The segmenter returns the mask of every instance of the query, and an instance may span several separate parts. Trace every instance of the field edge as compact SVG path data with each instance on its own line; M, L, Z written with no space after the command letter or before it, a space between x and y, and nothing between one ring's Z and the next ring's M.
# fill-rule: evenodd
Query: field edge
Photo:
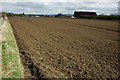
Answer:
M2 40L3 38L2 43L2 78L24 78L24 76L23 72L23 70L24 72L23 67L20 60L19 51L15 38L13 32L13 30L10 23L8 19L6 19L5 18L4 23L2 27L3 31L2 32Z

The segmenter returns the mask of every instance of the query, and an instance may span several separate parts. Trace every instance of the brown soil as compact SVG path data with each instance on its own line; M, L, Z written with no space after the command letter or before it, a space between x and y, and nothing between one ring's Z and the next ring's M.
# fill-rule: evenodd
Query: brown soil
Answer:
M34 18L26 17L28 18L22 17L10 17L9 19L13 27L14 33L16 37L17 43L19 47L20 51L21 60L24 66L25 72L25 77L28 78L28 77L33 78L54 78L52 77L59 78L110 78L116 78L119 76L118 69L119 71L118 58L118 41L119 43L118 36L119 31L118 28L118 22L116 21L95 20L89 19L77 19L57 18Z

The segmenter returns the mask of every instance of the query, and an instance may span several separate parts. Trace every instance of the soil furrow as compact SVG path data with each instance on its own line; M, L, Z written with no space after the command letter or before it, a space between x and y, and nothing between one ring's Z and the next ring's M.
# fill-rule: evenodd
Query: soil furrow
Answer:
M118 44L117 46L118 40L118 34L117 27L116 27L118 23L114 21L97 20L87 19L75 19L61 18L63 19L57 18L34 18L26 17L28 18L22 17L11 17L9 18L13 27L19 49L20 49L21 60L24 66L25 70L25 77L36 78L43 78L41 77L48 78L99 78L115 78L119 76L118 69L119 69L118 60Z

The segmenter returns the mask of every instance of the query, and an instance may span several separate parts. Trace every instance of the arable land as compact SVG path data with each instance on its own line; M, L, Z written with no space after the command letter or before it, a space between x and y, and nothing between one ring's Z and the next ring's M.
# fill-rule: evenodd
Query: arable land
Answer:
M118 63L118 44L119 40L118 39L118 35L120 31L118 29L118 21L106 20L86 19L79 19L59 18L47 18L19 17L9 17L9 19L13 28L14 34L15 35L20 52L21 60L24 67L24 74L25 78L55 78L117 78L119 75L119 67L120 67Z

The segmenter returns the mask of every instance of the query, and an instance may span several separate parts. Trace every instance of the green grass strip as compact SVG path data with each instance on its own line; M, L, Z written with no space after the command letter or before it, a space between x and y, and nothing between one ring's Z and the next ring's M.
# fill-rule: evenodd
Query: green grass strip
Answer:
M6 30L2 32L4 33L1 35L3 35L3 39L4 39L2 42L2 78L23 78L24 76L23 72L23 68L20 60L19 52L16 42L13 32L12 28L8 20L6 20L5 23Z

